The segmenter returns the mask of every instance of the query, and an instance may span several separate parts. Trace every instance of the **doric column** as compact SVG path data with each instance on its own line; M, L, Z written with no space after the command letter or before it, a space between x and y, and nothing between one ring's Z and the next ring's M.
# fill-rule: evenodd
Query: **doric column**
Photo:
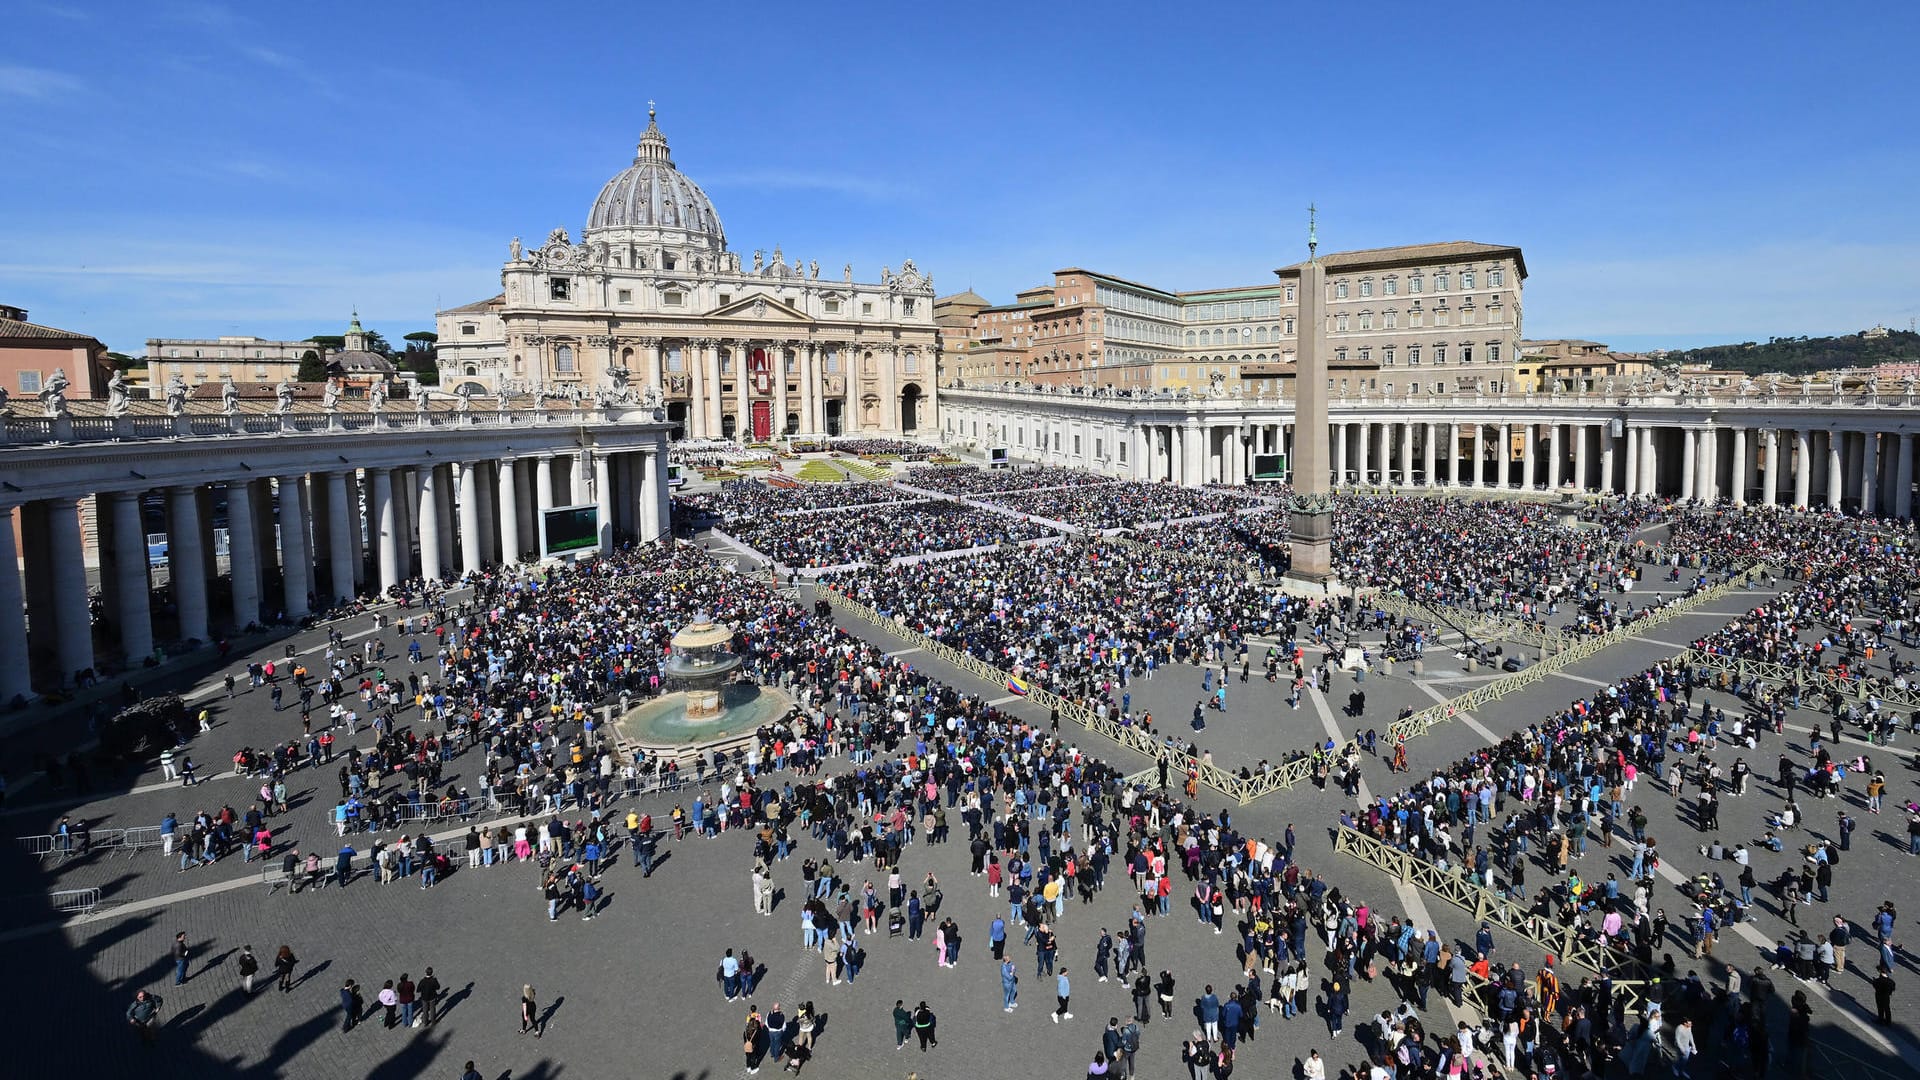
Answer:
M708 349L709 366L707 372L707 387L708 437L718 439L724 435L724 384L720 364L720 354L723 343L709 338ZM737 354L740 350L737 342L729 341L724 343L729 361L737 369L744 363Z
M1744 425L1737 425L1732 430L1730 493L1734 506L1745 506L1746 475L1747 465L1746 429Z
M1601 454L1600 459L1600 481L1597 488L1604 495L1610 495L1615 492L1614 473L1615 447L1615 438L1613 434L1613 423L1609 421L1600 425Z
M1682 428L1681 432L1682 442L1681 487L1678 495L1681 500L1694 499L1697 488L1698 474L1698 457L1699 433L1697 429Z
M1793 505L1798 509L1807 509L1810 503L1811 491L1811 448L1812 434L1811 429L1802 428L1795 431L1795 456L1793 468L1795 499Z
M310 566L306 551L307 537L299 490L303 478L297 475L280 476L278 501L284 608L287 617L297 619L309 614L308 601Z
M1412 424L1404 422L1396 426L1399 433L1399 449L1401 484L1406 487L1413 487L1413 434L1414 428Z
M667 455L663 450L650 450L647 454L649 495L654 506L653 515L658 527L657 538L671 538L671 493L668 484L668 464Z
M1561 424L1556 422L1548 425L1548 439L1549 445L1547 482L1550 490L1557 491L1562 487L1564 456L1562 444Z
M1876 432L1863 432L1863 450L1861 470L1861 515L1866 516L1874 515L1878 506L1879 482L1879 461L1878 436Z
M1533 424L1526 424L1523 428L1522 469L1521 485L1522 489L1530 492L1535 488L1536 470L1535 462L1536 458L1537 426Z
M325 530L328 536L329 575L333 599L340 603L350 602L354 595L353 576L354 572L351 533L356 522L358 510L348 502L346 472L334 471L324 474L324 483L327 494Z
M1461 425L1455 420L1444 425L1445 434L1441 451L1444 456L1443 465L1449 487L1461 487L1461 475L1459 461L1459 449L1461 433Z
M1588 491L1589 479L1589 448L1590 436L1589 425L1582 423L1576 423L1570 426L1570 434L1574 441L1574 486L1576 491L1583 492Z
M1758 470L1761 475L1761 505L1768 507L1775 506L1777 499L1777 489L1780 477L1777 430L1769 428L1758 430L1759 452L1762 459Z
M259 561L257 535L253 527L253 490L248 480L228 481L226 488L229 529L229 559L232 599L231 622L237 632L258 620L260 609Z
M15 507L3 504L0 508L0 706L33 697L25 596L20 569L19 551L15 539Z
M650 543L658 539L662 531L661 504L653 489L656 482L655 460L659 452L650 448L642 451L643 467L638 470L640 490L638 501L640 520L638 531L640 540L644 543Z
M399 513L394 486L394 470L383 468L370 470L373 488L370 510L378 565L378 581L381 596L402 580Z
M418 470L419 500L419 518L418 527L422 576L428 581L438 581L443 579L441 540L441 506L439 496L440 486L437 467L429 465Z
M1423 475L1424 487L1439 487L1436 461L1437 447L1441 425L1428 421L1425 426L1425 438L1422 454Z
M94 667L90 603L84 560L84 542L79 524L77 501L69 498L47 499L48 543L57 648L63 685L72 679L77 672ZM137 527L133 535L141 535Z
M1370 485L1370 445L1372 441L1373 423L1364 421L1358 424L1357 433L1357 458L1356 481L1359 486L1364 487Z
M607 452L603 449L592 453L592 471L595 503L597 510L597 535L601 555L610 555L614 550L614 494L610 464Z
M1347 483L1347 436L1348 424L1336 422L1331 425L1334 473L1334 483L1336 487Z
M169 488L167 495L169 526L169 556L170 576L181 640L210 641L207 579L204 541L198 494L194 487ZM145 566L147 558L144 549L140 556L141 566Z
M1655 427L1643 426L1641 430L1641 493L1650 497L1658 495L1658 453Z
M503 458L497 463L498 481L497 507L501 557L502 564L513 565L519 562L521 550L519 535L519 522L520 518L515 479L515 459Z
M1472 458L1469 473L1469 485L1476 488L1485 487L1484 468L1485 451L1484 440L1485 424L1477 422L1472 425Z
M476 574L482 570L485 560L481 526L480 487L475 463L468 461L458 464L459 486L458 494L459 516L459 533L457 541L461 554L461 567L463 574Z
M681 344L682 364L688 379L688 392L686 426L688 437L698 439L706 436L706 411L705 381L706 343L699 339L688 339Z
M1498 425L1498 440L1493 457L1494 469L1493 486L1502 489L1511 487L1511 448L1512 424L1508 422Z
M552 469L555 455L543 454L530 459L534 471L534 485L536 513L543 512L550 509L555 505L553 500Z
M1641 494L1640 458L1641 430L1638 425L1627 425L1626 430L1626 459L1624 492L1629 498Z
M1841 504L1845 486L1842 459L1841 433L1830 429L1827 433L1828 457L1828 475L1826 495L1826 504L1829 509L1838 509Z
M882 354L881 405L884 419L882 430L897 434L904 432L899 396L899 368L902 357L902 350L897 344L885 349Z
M1912 516L1913 462L1912 433L1903 432L1898 435L1898 457L1895 469L1896 478L1893 510L1896 517L1906 520Z
M362 509L363 487L359 470L349 469L345 474L349 527L352 550L352 586L355 593L367 583L366 533L362 525L366 519Z
M112 521L112 534L118 622L123 655L129 668L136 667L154 651L151 617L151 585L148 573L148 558L140 505L140 494L136 492L113 492L107 498ZM197 565L193 577L198 577Z

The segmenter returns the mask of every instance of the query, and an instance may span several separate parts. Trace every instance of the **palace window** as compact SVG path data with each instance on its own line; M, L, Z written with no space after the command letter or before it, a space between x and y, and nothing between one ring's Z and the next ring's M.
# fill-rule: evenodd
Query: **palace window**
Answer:
M1462 289L1469 290L1475 288L1476 275L1470 270L1461 272L1461 285Z
M1384 327L1387 329L1395 329L1398 325L1398 312L1394 310L1390 310L1384 313Z
M907 317L911 317L915 315L916 307L916 301L912 298L903 298L903 315Z
M676 372L684 371L685 367L682 349L677 346L670 346L665 351L665 366L667 371Z
M1473 350L1471 344L1463 344L1461 347L1461 363L1471 363L1473 360Z
M1384 363L1387 367L1395 365L1396 351L1396 347L1390 345L1384 347Z
M630 289L618 289L616 295L616 299L618 303L624 304L631 303L632 299L632 293Z
M1284 298L1286 303L1293 303L1296 299L1296 287L1293 285L1286 285L1284 292Z
M474 336L477 332L477 327L473 324L462 324L460 330L462 336Z
M1421 385L1419 382L1410 382L1408 385L1409 395L1416 395L1420 393Z
M1397 295L1398 291L1398 282L1396 278L1390 277L1384 280L1384 295L1391 296Z
M570 296L570 279L563 277L551 277L549 283L550 300L567 300Z
M557 373L575 373L576 369L574 353L571 345L562 345L556 346L555 355L555 369Z
M1347 359L1347 348L1338 348L1335 352L1335 360L1339 362L1345 362Z
M1371 347L1361 347L1359 350L1359 358L1362 362L1371 360Z
M42 380L41 373L36 370L21 370L18 377L19 386L22 393L37 394L42 390Z
M1369 279L1363 279L1359 284L1359 296L1364 297L1371 297L1373 293L1372 281Z
M1349 328L1349 320L1347 315L1343 313L1336 316L1336 323L1335 330L1339 332L1346 332Z
M833 314L839 313L841 305L839 300L835 299L829 299L824 302L824 309L826 313Z
M1500 362L1501 348L1499 344L1495 343L1489 343L1487 347L1488 358L1488 362L1496 364Z
M1373 329L1373 312L1362 312L1359 317L1360 321L1360 329L1365 330L1369 330Z
M1284 334L1292 337L1295 333L1295 318L1289 317L1284 320Z
M1343 281L1336 283L1335 290L1336 299L1344 299L1348 297L1348 283Z
M1408 363L1411 365L1418 365L1422 362L1421 357L1421 350L1418 345L1408 347Z
M1504 271L1501 269L1493 269L1489 271L1489 285L1496 288L1504 286Z
M1434 313L1435 316L1434 321L1434 326L1444 326L1449 325L1450 319L1450 310L1444 307L1440 307Z
M1435 292L1443 292L1448 290L1450 286L1450 275L1444 271L1436 275L1435 280Z
M873 306L871 302L862 302L861 307L861 315L871 315L873 310Z
M1409 278L1408 285L1408 290L1409 294L1420 294L1423 290L1423 280L1421 276L1417 274Z
M1436 345L1433 349L1433 357L1434 361L1437 365L1446 363L1446 346L1442 345Z
M668 291L663 294L663 305L669 307L679 307L684 306L685 296L683 293L675 291Z

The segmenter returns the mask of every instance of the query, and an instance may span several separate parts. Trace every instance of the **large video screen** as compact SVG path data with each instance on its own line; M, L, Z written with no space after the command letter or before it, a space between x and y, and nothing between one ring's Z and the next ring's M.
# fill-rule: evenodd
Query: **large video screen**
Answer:
M548 556L597 548L599 543L598 514L596 505L584 505L552 508L543 512L542 521L543 556Z
M1283 481L1287 478L1288 468L1287 455L1272 453L1255 453L1253 457L1251 480L1258 482L1272 482Z

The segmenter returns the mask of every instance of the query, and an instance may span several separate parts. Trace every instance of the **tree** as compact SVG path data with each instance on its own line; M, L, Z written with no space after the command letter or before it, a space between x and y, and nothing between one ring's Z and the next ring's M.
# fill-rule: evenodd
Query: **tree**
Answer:
M304 383L323 382L328 378L326 365L317 351L308 349L302 355L296 376L296 380Z
M132 356L115 351L108 351L105 355L106 359L122 370L143 369L149 365L145 356Z
M345 338L341 335L314 335L304 340L320 346L326 350L340 350L344 348Z
M437 343L438 337L437 333L426 331L418 331L405 334L403 340L410 342L420 343L423 348L430 348Z
M439 377L435 349L437 334L425 331L418 331L403 335L407 344L405 349L395 360L397 366L415 373L423 385L438 385Z
M379 331L365 331L367 350L390 359L395 355L395 351Z

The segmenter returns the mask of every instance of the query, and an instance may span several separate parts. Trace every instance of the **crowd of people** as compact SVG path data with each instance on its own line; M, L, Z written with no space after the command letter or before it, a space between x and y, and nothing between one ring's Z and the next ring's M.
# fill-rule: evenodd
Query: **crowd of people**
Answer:
M860 563L884 566L895 558L1000 545L1015 545L1057 534L1051 526L946 501L924 500L857 511L738 519L726 526L728 533L784 567L800 569L834 567Z
M1222 490L1189 488L1171 484L1124 481L1081 487L1002 492L982 500L1012 512L1062 522L1084 531L1102 531L1232 512L1258 504L1251 497Z
M1114 484L1114 479L1080 470L1055 466L1025 466L1015 469L983 469L965 465L917 467L908 471L901 481L911 486L955 496L976 497L995 493Z
M783 515L892 504L916 498L886 482L811 484L777 488L756 478L724 481L716 490L675 495L674 500L675 513L698 519L712 519L724 525Z

